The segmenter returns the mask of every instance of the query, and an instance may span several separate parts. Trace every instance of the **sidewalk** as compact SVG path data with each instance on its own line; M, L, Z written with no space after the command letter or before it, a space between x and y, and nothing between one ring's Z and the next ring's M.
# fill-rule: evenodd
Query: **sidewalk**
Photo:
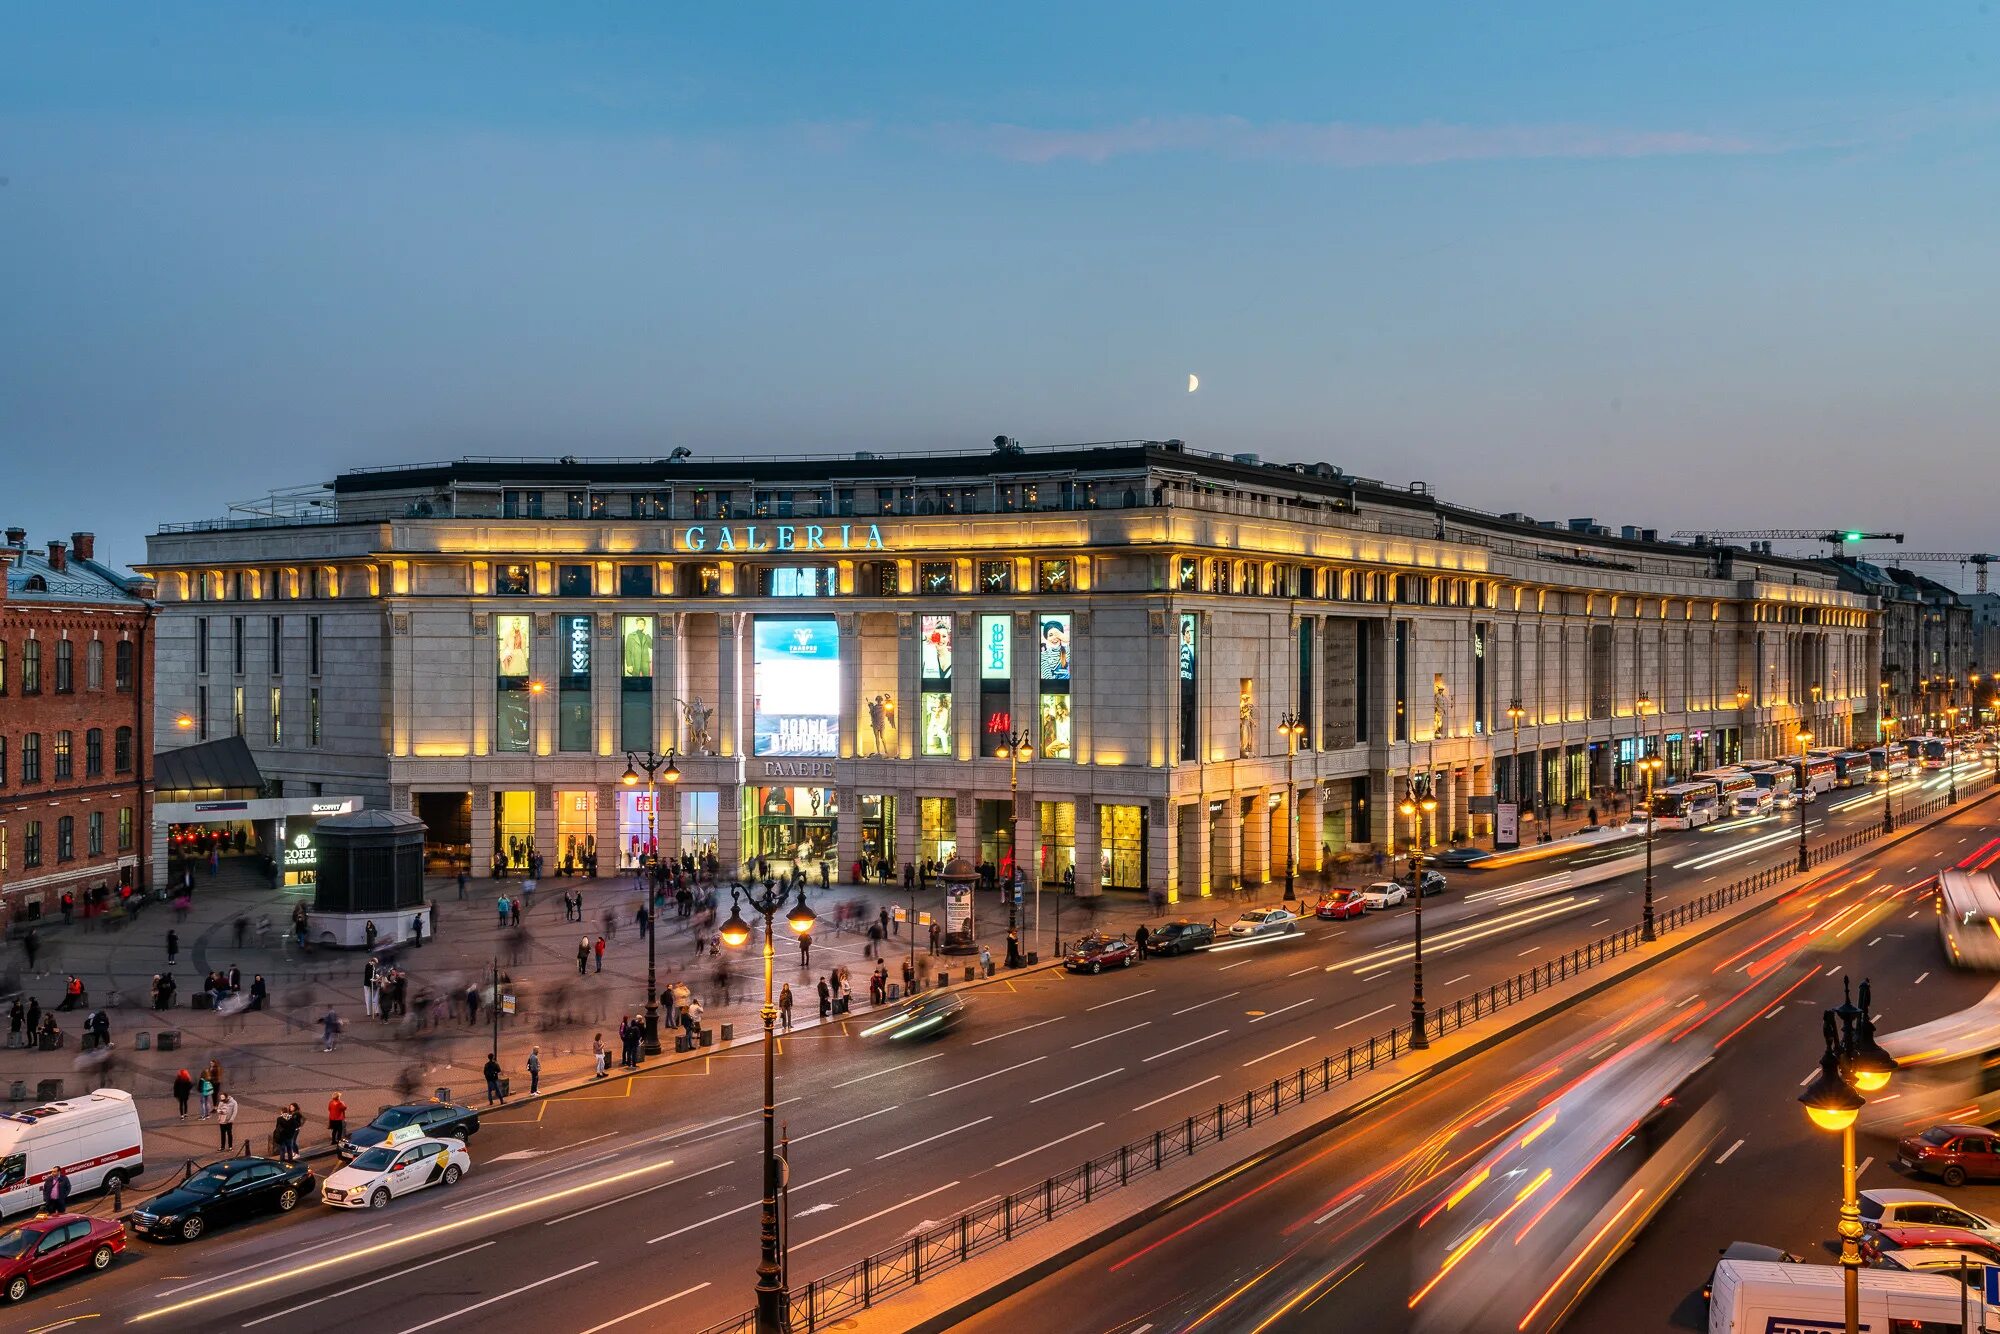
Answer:
M61 1014L67 1045L51 1052L10 1049L0 1055L0 1079L35 1098L40 1081L60 1079L64 1097L109 1084L135 1093L148 1143L149 1176L216 1153L220 1136L193 1108L183 1122L171 1095L171 1080L183 1066L196 1076L212 1057L222 1063L225 1086L240 1102L236 1142L261 1152L278 1111L297 1100L306 1117L305 1149L325 1146L325 1105L333 1092L343 1093L353 1125L367 1121L379 1106L441 1087L474 1106L484 1103L482 1065L493 1043L489 1007L482 1005L477 1026L467 1025L463 999L468 984L487 988L496 963L518 1007L501 1023L500 1056L516 1097L526 1093L528 1048L540 1046L543 1092L590 1079L593 1037L602 1033L616 1073L618 1021L644 1011L647 955L634 918L643 893L631 877L543 880L518 932L500 927L495 900L520 893L520 881L472 880L461 903L452 879L427 883L438 907L438 938L392 952L408 976L412 1012L421 994L435 997L419 1021L388 1023L364 1016L361 987L363 952L317 950L300 955L276 931L261 945L254 925L264 916L280 929L311 889L270 890L226 874L201 880L186 918L155 902L127 924L41 922L37 969L27 970L21 945L9 945L8 966L21 966L21 986L47 1008L60 1002L67 973L83 977L92 1007L110 1009L113 1044L109 1071L91 1070L77 1047L83 1014ZM817 1021L816 979L844 965L861 1012L868 994L867 926L885 908L908 910L911 896L900 887L839 885L806 893L818 916L809 969L781 923L774 978L793 987L795 1027ZM762 1031L758 945L696 959L695 933L714 934L701 913L680 920L669 905L655 949L660 986L684 983L704 1007L704 1027L744 1042ZM1228 920L1254 900L1213 899L1157 913L1138 895L1107 895L1084 905L1064 894L1060 914L1065 939L1091 928L1121 932L1183 912ZM245 988L260 973L270 989L270 1010L228 1015L189 1007L206 973L238 966ZM925 961L929 932L894 922L883 952L893 982L906 960ZM981 891L974 909L979 938L1003 961L1007 911L1000 894ZM175 1009L160 1014L149 1009L149 982L169 970L181 988ZM577 945L601 932L608 938L601 972L576 973ZM346 1024L333 1053L322 1052L320 1018L331 1007ZM1053 944L1058 895L1043 891L1041 941ZM584 921L564 923L562 897L571 888L584 896ZM942 892L935 887L915 893L916 911L942 916ZM1033 894L1021 911L1023 950L1036 949ZM976 957L930 959L960 984ZM164 941L170 927L180 938L178 965L168 970ZM840 904L859 901L859 912L844 931L835 923ZM180 1050L159 1052L157 1034L178 1029ZM715 922L729 915L729 889L718 890ZM1257 901L1278 902L1281 883L1263 887ZM661 1012L662 1040L671 1060L673 1036ZM249 924L238 948L237 919Z

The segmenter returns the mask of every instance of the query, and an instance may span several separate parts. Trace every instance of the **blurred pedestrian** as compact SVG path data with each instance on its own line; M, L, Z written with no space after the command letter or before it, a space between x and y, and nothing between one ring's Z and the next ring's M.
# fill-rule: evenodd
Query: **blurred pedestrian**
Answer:
M603 1042L602 1033L594 1035L593 1044L594 1072L596 1078L605 1078L607 1071L608 1053Z
M168 967L171 968L177 965L179 938L176 930L171 928L167 931L165 940Z
M333 1009L329 1008L321 1019L323 1034L323 1051L329 1053L335 1050L337 1037L342 1026L339 1017Z

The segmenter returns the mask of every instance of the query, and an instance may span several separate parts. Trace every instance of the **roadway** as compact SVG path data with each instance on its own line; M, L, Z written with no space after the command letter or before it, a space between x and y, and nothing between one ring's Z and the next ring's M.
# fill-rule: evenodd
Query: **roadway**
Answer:
M374 1214L343 1214L315 1205L289 1218L223 1230L190 1247L140 1243L108 1274L31 1296L27 1322L92 1317L170 1329L367 1327L407 1334L464 1320L542 1321L558 1328L702 1327L748 1306L756 1253L761 1055L755 1046L641 1073L523 1108L496 1109L472 1144L474 1172L453 1191L429 1190ZM780 1043L777 1114L792 1132L792 1275L800 1281L893 1243L915 1226L1038 1182L1048 1173L1378 1032L1408 1014L1408 908L1343 923L1309 922L1295 935L1088 978L1039 971L975 991L959 1031L917 1048L860 1037L865 1020L804 1030ZM1425 903L1426 969L1432 1003L1468 994L1638 919L1639 875L1576 887L1565 870L1604 855L1602 850L1563 861L1530 863L1503 872L1453 873L1451 889ZM1795 816L1662 835L1656 848L1656 902L1669 904L1795 855ZM1814 835L1839 833L1880 819L1880 793L1829 793L1810 812ZM811 995L789 949L780 956L780 978ZM1913 781L1899 801L1929 796Z
M1994 979L1946 968L1924 889L1930 876L1992 838L1998 811L1974 806L1949 823L1812 883L1809 888L1309 1142L1181 1198L1173 1209L962 1323L971 1334L1033 1322L1061 1334L1162 1334L1203 1331L1616 1329L1633 1333L1707 1328L1699 1292L1719 1249L1735 1239L1777 1244L1813 1260L1829 1261L1839 1186L1838 1140L1810 1128L1795 1098L1820 1054L1822 1008L1841 1003L1841 979L1870 977L1884 1032L1948 1014L1980 998ZM1903 1179L1886 1135L1864 1134L1862 1186L1936 1185ZM1946 1192L1973 1205L2000 1204L2000 1186ZM1876 1104L1892 1114L1893 1089Z

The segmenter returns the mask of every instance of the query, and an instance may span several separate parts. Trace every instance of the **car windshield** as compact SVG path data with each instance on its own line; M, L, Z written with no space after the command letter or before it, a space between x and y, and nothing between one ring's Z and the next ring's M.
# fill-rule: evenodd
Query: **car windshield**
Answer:
M365 1151L353 1161L352 1166L363 1171L382 1171L387 1169L394 1160L394 1151L385 1147L377 1147Z
M30 1247L38 1241L41 1233L15 1228L0 1234L0 1258L13 1258L25 1254Z
M217 1172L207 1172L191 1177L178 1188L195 1195L210 1196L218 1192L226 1178L226 1174Z
M392 1130L416 1123L418 1119L418 1112L406 1109L392 1109L379 1114L371 1124L374 1128Z
M1950 1141L1953 1137L1952 1133L1940 1128L1933 1128L1923 1133L1921 1137L1922 1141L1933 1146L1940 1146Z

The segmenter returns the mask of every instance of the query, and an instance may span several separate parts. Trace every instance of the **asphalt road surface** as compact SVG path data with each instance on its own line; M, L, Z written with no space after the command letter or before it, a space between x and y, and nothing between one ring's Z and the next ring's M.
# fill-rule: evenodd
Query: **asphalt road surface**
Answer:
M761 1052L754 1045L523 1107L495 1109L472 1144L473 1172L457 1187L419 1192L378 1212L340 1212L315 1204L288 1217L221 1229L191 1246L138 1242L107 1274L52 1286L12 1314L24 1330L85 1318L169 1330L365 1328L390 1334L473 1326L567 1330L698 1329L749 1307L757 1253ZM792 1278L800 1283L986 1199L1039 1183L1046 1174L1382 1031L1408 1014L1410 910L1403 907L1262 942L1089 977L1042 971L970 992L964 1025L929 1046L862 1038L863 1022L825 1026L783 1040L778 1056L778 1115L792 1134ZM1637 845L1497 871L1453 874L1450 890L1425 902L1426 974L1433 1004L1467 994L1638 919L1639 875L1576 886L1577 869L1638 850ZM1664 906L1795 855L1795 815L1660 835L1655 899ZM1834 792L1809 810L1815 837L1880 821L1880 793ZM1452 1114L1419 1091L1384 1115L1396 1134L1423 1135ZM1234 1245L1182 1261L1188 1274L1234 1272ZM778 973L810 1004L810 981L781 944ZM1913 781L1899 802L1932 795Z

